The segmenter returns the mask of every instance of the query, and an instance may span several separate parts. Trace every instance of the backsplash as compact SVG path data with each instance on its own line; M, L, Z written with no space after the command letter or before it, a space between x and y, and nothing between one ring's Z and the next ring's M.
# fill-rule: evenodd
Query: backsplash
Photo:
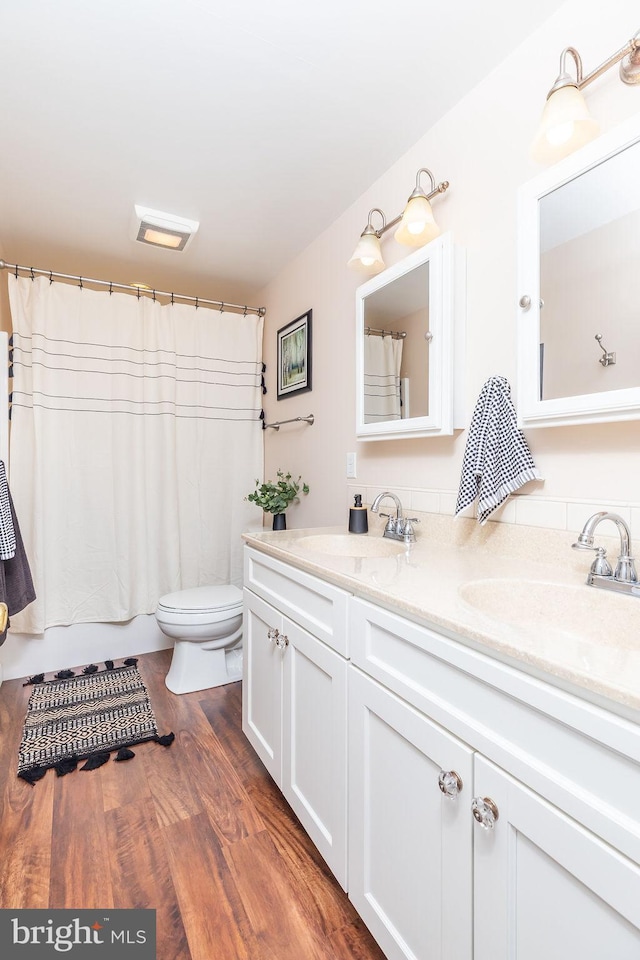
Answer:
M608 501L563 500L514 494L499 508L492 515L488 523L497 522L579 533L590 516L598 511L606 510L620 514L629 525L634 542L640 538L640 503ZM382 486L370 487L351 482L347 487L347 505L353 505L353 496L358 493L362 495L363 503L369 505L378 493L388 488L400 498L405 515L410 511L453 516L457 497L457 491L420 489L394 486L387 488ZM475 504L463 512L461 516L474 518ZM610 531L604 528L606 534L616 534L612 526ZM393 504L385 503L384 511Z

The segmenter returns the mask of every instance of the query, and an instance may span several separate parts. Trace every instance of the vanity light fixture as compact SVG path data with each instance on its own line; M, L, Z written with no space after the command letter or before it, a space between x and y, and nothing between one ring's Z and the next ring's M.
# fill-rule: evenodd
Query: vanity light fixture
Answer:
M388 223L382 209L372 208L369 213L367 224L347 265L351 268L372 275L380 272L385 266L380 245L380 238L388 230L398 225L394 238L402 244L418 247L425 245L439 235L441 231L434 218L430 200L449 189L449 181L444 181L436 185L432 172L426 168L419 168L416 177L416 186L408 200L403 212ZM420 183L420 176L424 172L430 179L430 192L426 194ZM375 212L382 217L382 226L377 229L372 225L372 216Z
M419 247L434 239L439 235L441 231L435 220L429 198L438 193L433 175L427 168L420 168L417 173L415 189L409 197L401 218L400 224L394 234L396 241L405 245ZM427 196L420 184L420 176L423 172L430 177L431 192Z
M640 83L640 30L630 41L587 75L583 76L582 63L579 53L572 47L564 48L560 58L560 72L548 94L538 130L531 149L531 156L537 163L549 164L558 161L596 137L599 132L599 125L590 115L581 90L615 64L620 63L619 73L622 81L630 85ZM573 58L575 66L575 79L567 69L567 57Z
M367 224L347 265L351 268L357 270L362 270L373 275L381 271L385 266L380 245L380 237L387 228L386 218L382 210L378 208L373 208L369 211ZM382 227L378 230L372 225L372 215L377 212L382 218Z

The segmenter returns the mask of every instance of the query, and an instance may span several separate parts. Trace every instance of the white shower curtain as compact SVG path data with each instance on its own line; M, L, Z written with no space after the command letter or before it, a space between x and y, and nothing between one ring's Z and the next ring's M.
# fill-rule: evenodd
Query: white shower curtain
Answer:
M366 335L364 339L364 423L401 419L400 388L400 373L403 339L394 339L390 336Z
M262 317L217 312L182 304L167 305L122 293L97 292L74 285L9 276L14 336L14 380L10 452L10 482L38 598L11 622L16 632L41 633L47 626L83 622L118 622L155 610L159 596L169 591L203 584L242 583L241 534L256 519L254 506L242 499L262 474L261 385Z

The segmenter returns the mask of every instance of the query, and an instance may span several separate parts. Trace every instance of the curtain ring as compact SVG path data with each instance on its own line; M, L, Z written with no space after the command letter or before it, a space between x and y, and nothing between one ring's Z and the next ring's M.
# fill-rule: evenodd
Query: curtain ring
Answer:
M113 284L111 280L109 283L109 294L112 295L113 291Z
M35 280L35 276L33 267L30 267L30 277L32 281Z
M196 295L195 302L195 309L197 310L199 306L198 298Z
M79 289L82 290L83 290L82 276L81 278L81 276L78 278L79 282Z
M243 316L246 317L247 315L247 307L245 304L243 312Z
M156 302L156 293L155 288L152 292L152 296L153 302Z
M224 311L224 306L225 306L224 302L221 302L220 307L220 311L218 312L223 313Z
M174 294L172 291L171 296L171 304L173 307L174 303Z
M53 278L52 271L50 271L50 286L53 282Z
M17 264L15 266L15 275L16 281L18 278L18 272L19 268Z
M140 288L138 285L137 290L137 298L139 301L140 297Z

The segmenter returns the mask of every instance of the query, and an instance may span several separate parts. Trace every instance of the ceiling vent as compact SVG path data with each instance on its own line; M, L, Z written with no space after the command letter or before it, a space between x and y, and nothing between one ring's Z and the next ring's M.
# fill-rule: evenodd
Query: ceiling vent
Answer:
M170 214L140 206L135 204L135 217L133 238L142 243L177 251L183 251L199 227L199 222L178 217Z

